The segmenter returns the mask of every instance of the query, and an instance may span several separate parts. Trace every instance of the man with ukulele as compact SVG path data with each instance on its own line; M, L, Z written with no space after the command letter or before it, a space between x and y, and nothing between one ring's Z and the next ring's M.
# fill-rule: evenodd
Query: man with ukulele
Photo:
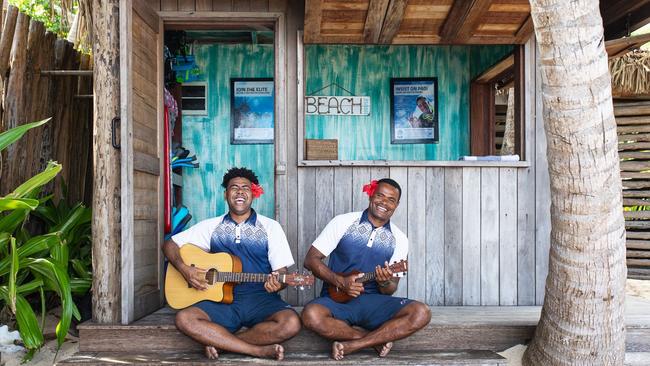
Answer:
M427 325L431 317L429 308L423 303L408 299L390 296L398 289L399 277L393 277L394 267L388 264L407 259L408 240L404 233L391 223L390 219L398 205L401 195L401 187L394 180L386 178L366 185L363 190L369 195L369 206L365 211L342 214L332 219L313 243L306 256L304 266L324 281L322 296L307 304L302 313L303 324L323 337L334 340L330 357L340 361L344 356L364 348L373 347L382 358L390 352L393 341L407 337ZM374 279L361 284L363 273L374 275ZM348 302L336 302L339 293L348 298ZM321 261L329 255L329 267Z
M244 168L232 168L223 177L224 196L229 208L228 214L202 221L185 231L175 235L164 243L163 250L169 261L196 290L207 290L206 270L186 265L180 255L180 247L186 244L193 244L210 253L224 252L232 254L241 260L243 272L271 273L264 283L242 283L235 286L232 305L204 300L177 312L175 321L177 329L205 346L206 357L216 360L219 350L281 360L284 356L284 350L280 343L296 335L301 327L299 317L289 304L281 300L277 292L284 288L275 276L286 271L294 262L286 237L279 223L255 212L251 207L253 199L264 193L256 176L251 170ZM244 331L235 333L243 326L248 328Z

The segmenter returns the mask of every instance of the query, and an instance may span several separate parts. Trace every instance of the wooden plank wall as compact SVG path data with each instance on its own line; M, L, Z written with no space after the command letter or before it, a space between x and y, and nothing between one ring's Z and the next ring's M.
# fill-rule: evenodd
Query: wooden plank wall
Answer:
M298 170L298 249L296 254L299 268L311 243L334 215L355 210L364 210L369 201L360 188L371 179L390 177L398 181L403 188L401 201L392 221L409 236L409 272L400 285L399 294L435 305L528 305L535 303L535 294L534 257L531 238L533 228L527 220L534 207L519 207L520 202L530 202L530 192L534 192L534 181L528 179L526 185L517 185L528 178L529 170L506 167L455 167L451 168L433 167L303 167ZM313 298L318 291L318 287L300 294L299 299L301 304ZM524 235L518 235L518 230L529 231Z
M403 197L392 221L410 237L410 274L402 281L397 294L421 300L431 305L529 305L542 303L548 264L548 245L550 230L550 198L544 132L541 108L540 84L534 40L526 44L526 67L527 97L525 101L526 119L526 149L530 168L491 167L298 167L298 146L298 88L304 87L295 82L287 83L286 128L286 187L288 200L285 212L276 201L276 216L284 228L299 270L309 245L334 215L367 208L367 199L360 188L371 179L391 177L403 186ZM296 73L296 31L303 28L304 10L302 1L288 3L284 0L237 1L163 0L150 2L155 9L167 11L259 11L282 12L286 17L286 80L298 80ZM293 305L303 305L321 291L318 285L309 291L299 292L289 289L282 294Z

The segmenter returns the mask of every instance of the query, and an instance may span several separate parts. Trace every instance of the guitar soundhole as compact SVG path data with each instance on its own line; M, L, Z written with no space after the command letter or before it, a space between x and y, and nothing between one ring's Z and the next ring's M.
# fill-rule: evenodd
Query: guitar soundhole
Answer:
M217 270L213 268L212 268L208 270L206 274L206 279L209 285L214 285L212 284L216 283Z

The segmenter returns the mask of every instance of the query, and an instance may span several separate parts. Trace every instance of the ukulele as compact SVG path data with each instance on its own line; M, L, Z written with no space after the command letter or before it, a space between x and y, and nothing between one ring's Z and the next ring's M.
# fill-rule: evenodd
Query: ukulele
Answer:
M233 302L233 291L236 284L244 282L265 282L269 274L259 273L243 273L241 260L237 257L228 253L207 253L196 245L188 244L180 247L180 255L184 263L201 268L206 269L207 290L198 290L192 287L178 270L171 263L167 267L165 281L165 294L168 304L175 309L181 309L192 305L200 301L207 300L229 304ZM296 273L288 274L277 274L277 278L280 283L302 289L313 285L314 281L313 275Z
M344 290L334 286L328 284L328 293L331 298L335 301L339 303L344 303L349 301L354 298L347 294ZM396 262L388 267L394 273L407 272L407 260L401 260L400 262ZM364 283L375 279L375 272L369 272L363 274L363 276L357 279L356 282ZM360 271L351 271L343 276L348 276L354 274L360 274Z

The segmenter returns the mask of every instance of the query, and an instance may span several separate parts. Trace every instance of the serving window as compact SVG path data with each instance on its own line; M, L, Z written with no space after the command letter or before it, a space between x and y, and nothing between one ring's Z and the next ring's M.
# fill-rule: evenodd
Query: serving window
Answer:
M297 70L304 80L299 106L299 136L304 137L299 147L302 165L318 165L314 160L328 161L342 165L361 165L379 163L419 162L423 163L457 161L471 155L493 155L497 153L496 148L477 150L474 135L484 137L487 130L492 135L488 143L497 144L496 131L502 129L495 124L502 119L496 116L498 94L496 89L491 90L482 103L491 103L481 118L475 112L474 82L497 64L517 52L513 45L465 45L443 46L436 45L418 46L394 45L308 45L298 51L302 58ZM514 78L502 81L501 88L512 88L521 91ZM499 80L489 79L490 84L493 89ZM517 145L513 153L521 152L521 141ZM514 75L514 65L507 71ZM496 113L488 118L487 110ZM480 131L478 121L482 118L483 123ZM519 129L517 136L523 135Z

